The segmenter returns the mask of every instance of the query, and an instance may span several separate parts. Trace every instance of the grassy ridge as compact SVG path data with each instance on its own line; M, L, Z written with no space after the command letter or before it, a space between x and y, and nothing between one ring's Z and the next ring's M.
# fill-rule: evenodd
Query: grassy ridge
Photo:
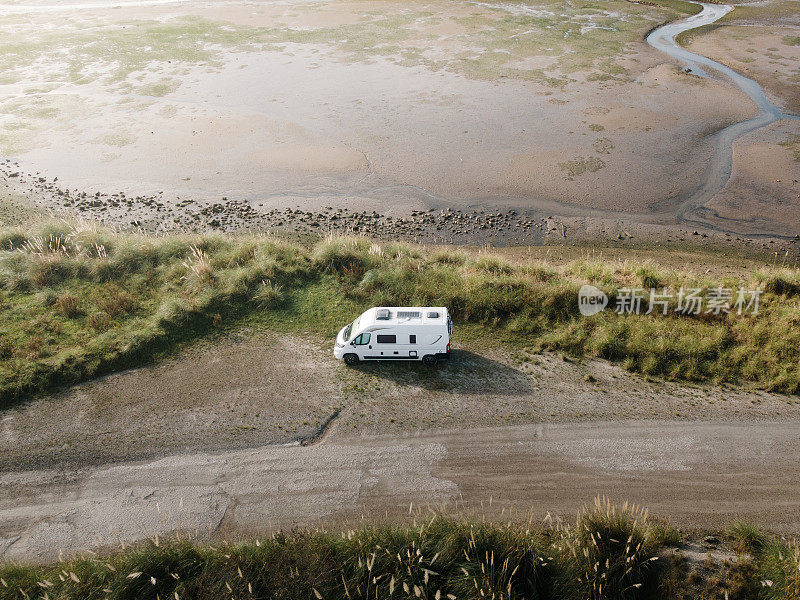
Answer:
M205 600L249 598L284 600L422 599L569 600L682 600L694 597L715 600L795 600L800 597L800 552L796 543L768 536L749 523L735 522L723 537L737 559L712 559L711 552L702 564L689 564L682 551L684 533L649 519L645 510L625 505L619 509L600 497L580 512L574 525L544 529L510 523L503 525L419 512L412 523L405 525L369 525L343 532L299 530L280 532L250 543L206 545L184 541L166 542L156 539L132 549L77 558L46 566L0 565L0 597L4 600L61 599L158 600Z
M513 525L493 525L421 514L414 525L367 527L342 533L296 531L290 534L279 533L256 543L213 547L184 543L161 545L155 541L137 550L43 567L4 566L0 570L0 598L121 599L189 599L246 598L303 599L386 598L465 599L473 598L580 599L633 599L659 596L659 566L654 558L663 541L664 528L651 525L644 511L628 507L618 509L599 499L595 505L580 512L576 525L542 533Z
M509 341L533 352L555 350L622 361L630 370L650 375L693 380L748 381L766 389L795 393L800 389L800 273L779 268L755 273L746 280L707 281L685 272L663 272L655 265L581 260L560 264L531 260L512 260L482 252L393 244L375 244L363 238L329 238L310 249L268 237L215 235L155 237L117 233L94 227L53 223L24 231L0 231L0 405L7 405L22 397L81 381L102 373L143 364L197 338L244 323L271 328L308 331L329 336L369 305L448 305L457 323L475 325L478 335ZM578 314L577 291L584 282L602 287L613 299L623 287L763 287L760 315L747 315L617 315L610 311L587 319Z

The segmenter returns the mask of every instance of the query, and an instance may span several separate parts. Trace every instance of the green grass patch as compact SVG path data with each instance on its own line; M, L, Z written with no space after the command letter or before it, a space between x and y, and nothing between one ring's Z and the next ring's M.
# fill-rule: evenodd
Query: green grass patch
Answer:
M675 40L678 45L684 46L688 46L694 39L703 35L709 33L722 26L721 22L718 21L713 23L705 25L682 32L675 36Z
M759 598L765 600L797 600L800 596L800 545L795 541L782 540L771 540L765 548L756 555L758 572L758 580L761 586Z
M684 0L655 0L654 4L661 6L682 14L691 15L699 14L703 8L696 3L688 2Z
M607 71L626 50L627 44L639 40L654 24L697 11L694 4L680 0L662 0L640 4L616 0L575 4L560 0L533 5L493 2L474 6L471 15L460 12L449 16L446 4L426 7L397 3L359 11L357 20L347 24L310 27L303 23L303 15L318 8L313 5L295 7L296 15L282 15L268 26L247 26L195 16L179 16L159 20L137 20L108 24L65 18L57 29L35 28L23 16L9 17L0 46L0 70L8 77L24 78L34 66L47 83L69 81L77 85L99 82L110 90L123 93L133 92L155 97L165 96L176 89L181 70L190 64L219 69L229 52L285 51L287 44L325 45L340 52L349 61L371 61L380 55L400 65L444 69L474 78L494 80L503 77L535 81L546 87L562 88L573 80L569 73L599 71L600 79L625 79L624 73ZM146 73L164 76L166 80L139 88L134 81ZM554 64L546 69L527 67L526 60L552 56ZM442 35L438 28L449 23L462 32Z
M740 554L757 554L765 550L768 543L768 538L760 529L757 525L749 521L741 520L736 520L728 527L727 532L734 550Z
M723 16L719 23L736 24L743 22L765 24L778 24L785 19L795 17L800 9L800 0L776 0L765 4L757 3L745 3L735 6L734 10Z
M559 163L560 170L565 174L567 178L573 178L588 173L594 173L605 167L606 163L602 160L596 157L578 157L572 160Z
M97 80L109 85L123 82L131 73L146 72L154 63L214 64L220 53L220 47L242 50L250 48L250 44L257 35L256 30L189 16L162 21L140 20L117 25L91 25L66 19L57 30L33 29L23 22L9 31L0 44L0 64L4 71L12 72L27 69L41 61L49 61L42 69L44 75L55 81L63 81L65 77L78 85ZM174 89L175 83L166 84L155 84L153 91L166 93Z
M575 260L563 263L503 257L476 250L448 251L401 243L376 244L364 238L328 238L309 248L268 237L211 235L152 237L52 222L23 229L0 230L0 397L5 407L22 398L93 378L103 373L146 364L195 340L245 325L276 330L306 332L329 337L363 310L373 305L446 305L459 326L468 325L486 336L537 351L551 350L618 361L634 372L675 379L748 382L765 389L796 393L800 386L800 275L796 270L774 269L756 272L746 280L705 281L685 272L663 272L655 264L596 260ZM614 301L623 288L679 287L763 289L759 313L677 315L673 297L667 314L620 315L610 310L588 319L578 314L577 291L585 282L602 287Z
M764 532L755 524L748 521L738 520L731 524L727 531L733 550L741 556L748 557L753 572L751 576L751 594L743 597L756 597L760 600L797 600L800 596L800 548L796 540L789 540L772 536Z

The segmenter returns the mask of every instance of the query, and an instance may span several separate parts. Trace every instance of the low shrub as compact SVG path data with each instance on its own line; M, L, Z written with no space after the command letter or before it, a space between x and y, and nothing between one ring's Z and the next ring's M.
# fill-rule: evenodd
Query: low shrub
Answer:
M791 275L784 273L769 275L764 283L764 289L766 292L789 297L796 297L800 296L800 278L795 274Z
M96 303L99 309L112 317L117 317L134 313L139 304L132 294L113 285L109 286L107 285L99 291Z
M484 254L473 261L468 263L469 267L475 270L493 274L496 275L507 275L513 273L515 270L511 263L503 258Z
M55 308L63 315L68 318L74 318L80 314L80 300L74 295L68 292L67 292L57 297L55 301Z
M87 325L97 332L103 332L108 330L111 325L111 316L105 312L95 312L88 316Z
M266 309L276 308L281 303L282 297L282 290L281 286L275 284L268 280L262 280L262 281L258 289L253 296L253 301L260 307Z
M27 241L27 237L25 233L19 229L15 228L2 231L0 231L0 250L14 250L23 246Z
M764 600L800 600L800 545L795 541L780 540L769 543L758 558L758 577L760 581L760 597Z
M565 537L570 557L578 570L578 580L585 588L585 597L592 600L615 599L634 599L651 595L657 584L656 553L658 549L650 533L646 510L626 504L618 508L606 498L597 498L592 506L586 507L579 513L577 523L572 534Z
M323 272L334 274L345 275L360 278L369 268L371 261L370 249L372 244L363 238L352 238L330 237L316 246L312 254L313 263L316 268Z

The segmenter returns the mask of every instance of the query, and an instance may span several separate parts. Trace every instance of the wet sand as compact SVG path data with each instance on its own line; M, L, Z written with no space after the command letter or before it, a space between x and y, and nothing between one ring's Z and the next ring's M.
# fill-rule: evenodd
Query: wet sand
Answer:
M699 186L712 151L713 132L756 113L746 97L727 82L698 78L643 42L645 31L670 17L663 9L613 1L608 10L574 14L560 4L520 8L500 3L410 4L329 3L319 12L299 3L261 2L254 4L205 2L68 11L0 12L0 25L18 36L34 36L21 58L25 68L7 68L0 90L0 114L6 129L0 141L7 158L4 173L25 172L57 184L58 192L41 197L40 204L76 211L75 194L91 199L76 212L118 225L156 229L263 228L276 224L269 211L339 209L408 218L412 211L473 211L515 210L540 223L548 217L570 219L570 232L610 230L660 231L677 226L674 212L658 209ZM742 233L793 237L798 227L780 213L760 210L756 226L736 229L711 214L700 226ZM106 34L144 57L131 63L109 60L81 39ZM740 203L774 204L761 195L758 173L734 193ZM124 192L127 198L156 198L161 207L113 203L111 195ZM563 39L539 39L542 18L564 31ZM38 196L41 190L12 178L12 188ZM57 33L47 32L55 20L63 21ZM488 237L475 235L467 241L484 244ZM589 226L575 220L597 219Z
M783 120L739 139L734 147L732 177L724 189L696 215L700 222L724 224L727 229L741 234L749 230L763 230L782 222L786 233L797 228L800 200L800 120ZM796 114L800 109L800 40L797 36L800 18L792 1L778 1L741 7L724 17L712 31L688 38L688 48L715 60L758 82L770 100L785 111Z

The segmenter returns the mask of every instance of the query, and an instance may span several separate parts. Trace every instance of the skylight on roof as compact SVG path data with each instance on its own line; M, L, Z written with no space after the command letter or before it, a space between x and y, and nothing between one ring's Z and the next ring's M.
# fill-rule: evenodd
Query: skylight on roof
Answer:
M397 319L417 319L421 318L421 312L417 311L397 311Z

